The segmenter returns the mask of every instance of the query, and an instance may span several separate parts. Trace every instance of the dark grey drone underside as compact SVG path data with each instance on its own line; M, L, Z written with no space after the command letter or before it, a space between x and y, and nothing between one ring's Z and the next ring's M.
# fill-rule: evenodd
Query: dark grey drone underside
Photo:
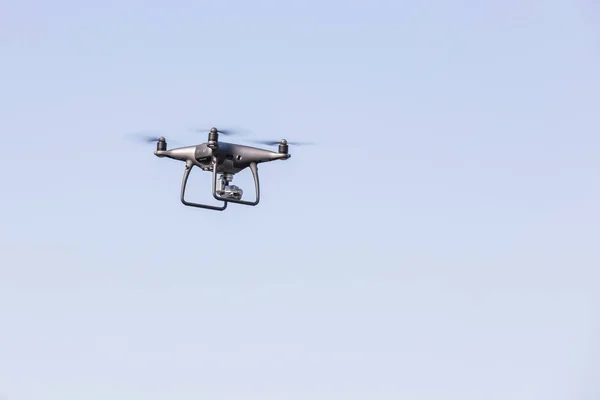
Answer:
M278 142L262 142L272 144L279 144L277 152L249 146L219 141L219 130L212 128L208 134L208 141L202 144L168 149L166 139L162 137L158 138L156 148L155 155L160 158L168 158L185 162L185 169L181 188L180 199L183 204L187 206L219 211L225 210L229 203L233 203L251 206L259 205L260 198L260 186L258 172L258 164L278 160L286 160L290 158L288 143L284 138ZM212 172L212 194L214 198L223 204L219 206L190 202L185 199L185 193L188 179L193 167L197 167L204 171ZM247 168L251 170L254 179L255 193L255 201L242 200L243 192L239 187L230 184L234 175Z

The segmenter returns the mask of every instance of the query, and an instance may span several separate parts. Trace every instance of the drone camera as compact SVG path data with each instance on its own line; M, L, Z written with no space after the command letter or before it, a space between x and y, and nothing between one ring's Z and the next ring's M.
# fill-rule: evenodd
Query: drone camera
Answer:
M243 190L237 186L235 185L227 185L221 192L221 196L225 198L233 199L237 200L241 200L241 199L243 195Z
M233 178L233 174L223 174L220 178L218 182L217 192L221 197L231 199L237 200L241 200L243 193L242 189L235 185L230 185L230 183Z

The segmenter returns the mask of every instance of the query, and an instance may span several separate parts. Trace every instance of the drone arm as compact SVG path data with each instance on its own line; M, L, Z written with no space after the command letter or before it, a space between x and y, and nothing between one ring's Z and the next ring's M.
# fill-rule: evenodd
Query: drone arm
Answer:
M248 165L253 175L255 186L255 193L256 199L253 201L248 201L233 199L228 198L226 199L218 195L216 189L217 176L215 172L216 166L213 170L213 196L216 200L234 203L245 205L254 206L258 205L260 198L260 187L258 171L257 162L252 162Z
M180 198L181 201L184 205L192 207L201 208L218 211L222 211L226 209L228 204L225 200L223 206L215 206L195 203L186 201L185 198L185 192L188 179L190 174L193 167L193 164L187 161L183 177ZM213 179L216 179L216 165L214 165L213 171ZM213 191L215 185L213 182Z

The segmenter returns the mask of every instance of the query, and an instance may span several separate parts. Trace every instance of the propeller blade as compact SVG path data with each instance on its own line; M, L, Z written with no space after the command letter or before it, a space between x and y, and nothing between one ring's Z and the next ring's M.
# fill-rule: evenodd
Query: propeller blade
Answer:
M281 141L282 140L253 140L254 143L268 145L279 145ZM313 145L314 143L309 142L305 142L287 141L287 145L298 146Z
M146 143L151 143L159 141L160 138L155 136L151 137L149 136L145 136L147 137L141 137L140 140Z
M243 135L246 130L245 129L237 128L233 128L221 129L217 128L217 132L222 135L229 136L234 136ZM200 133L204 133L208 134L212 128L207 128L209 129L194 129L195 132Z
M131 140L142 143L154 143L158 142L160 138L165 136L155 133L135 133L127 135L129 138ZM174 141L168 141L176 144L178 142Z

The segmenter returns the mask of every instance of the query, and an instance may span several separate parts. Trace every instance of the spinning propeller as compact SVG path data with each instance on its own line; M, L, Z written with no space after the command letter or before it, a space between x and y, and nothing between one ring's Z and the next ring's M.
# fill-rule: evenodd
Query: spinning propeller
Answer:
M311 145L314 143L306 142L291 142L284 139L279 140L249 140L253 143L273 146L278 145L287 145L300 146ZM195 131L200 133L209 132L214 132L228 136L238 136L242 135L247 130L241 129L225 129L223 130L215 128L209 129L196 129Z
M208 133L216 129L216 133L221 134L227 136L237 136L242 135L245 130L238 128L220 129L214 128L211 128L207 129L195 129L194 131L198 133Z
M143 143L154 143L163 140L164 142L165 138L165 137L161 135L160 136L155 133L153 134L139 132L132 134L128 135L132 140Z
M159 137L152 137L148 136L146 137L141 137L140 140L146 143L151 143L156 142L162 139L166 139L163 136Z
M192 131L199 133L217 133L218 135L231 136L243 136L246 130L238 128L219 129L215 128L211 128L207 129L195 129ZM252 139L248 141L253 143L271 146L282 145L302 146L315 145L311 142L306 142L288 141L284 139L276 140L256 140ZM164 142L166 138L155 133L148 133L138 132L138 133L131 135L135 141L146 143L155 143L160 141ZM172 142L176 144L179 142Z
M284 139L282 140L252 140L253 143L268 145L277 145L282 143L282 141L285 141L285 144L290 145L298 146L313 145L313 143L309 142L299 142L291 141L291 142Z

